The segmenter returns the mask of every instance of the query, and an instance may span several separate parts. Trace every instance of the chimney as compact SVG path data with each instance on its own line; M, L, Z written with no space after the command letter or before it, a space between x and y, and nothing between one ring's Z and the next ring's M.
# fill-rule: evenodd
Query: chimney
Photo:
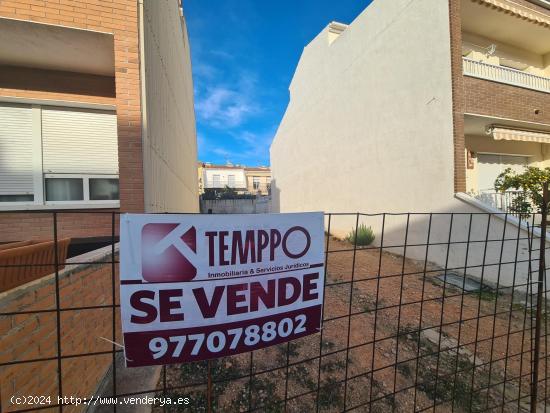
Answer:
M328 26L328 39L329 45L333 43L348 26L348 25L341 23L333 21Z

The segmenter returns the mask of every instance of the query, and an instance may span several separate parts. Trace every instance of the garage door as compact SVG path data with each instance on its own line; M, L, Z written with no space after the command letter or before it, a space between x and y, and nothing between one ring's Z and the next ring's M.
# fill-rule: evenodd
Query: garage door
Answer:
M21 195L33 193L33 167L32 144L32 110L31 106L6 104L2 103L0 106L0 195Z
M494 183L499 174L505 171L505 169L510 168L514 171L521 173L525 171L525 168L528 164L528 157L524 156L503 155L495 154L478 154L478 187L480 193L495 192Z

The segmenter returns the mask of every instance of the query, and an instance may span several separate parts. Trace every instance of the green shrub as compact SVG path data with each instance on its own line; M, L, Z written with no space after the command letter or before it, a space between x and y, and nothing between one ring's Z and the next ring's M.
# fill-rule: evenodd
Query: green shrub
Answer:
M375 237L374 233L371 227L368 227L364 224L360 224L357 229L357 233L355 229L354 229L349 233L346 239L351 243L356 245L363 246L370 245L374 241Z

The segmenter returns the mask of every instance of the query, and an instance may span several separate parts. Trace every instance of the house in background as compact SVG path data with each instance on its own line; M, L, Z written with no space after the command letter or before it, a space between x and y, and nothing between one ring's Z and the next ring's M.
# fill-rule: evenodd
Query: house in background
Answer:
M197 177L198 183L199 195L202 195L204 192L204 184L203 167L204 163L198 160L197 165Z
M111 233L111 223L98 215L80 219L72 210L142 212L198 212L196 161L197 151L189 43L181 3L177 0L112 1L102 0L91 2L76 0L67 4L47 0L31 6L29 2L11 2L0 7L0 32L3 36L0 57L0 241L13 241L25 238L51 238L51 214L9 213L5 211L45 211L60 209L66 212L59 218L70 221L63 228L63 236L97 236Z
M228 187L242 193L246 192L247 189L245 172L242 166L229 163L225 165L217 165L209 163L204 163L199 165L199 171L201 171L202 177L203 193L205 189L222 189Z
M328 212L396 213L409 212L500 212L493 207L503 207L502 202L488 195L498 174L508 166L521 171L524 165L550 166L550 2L545 0L375 0L349 25L331 23L305 47L290 86L290 100L271 147L273 210L282 212L320 210ZM451 225L448 217L440 216L431 221L419 215L411 218L408 242L423 245L430 224L431 242L447 242L450 228L456 239L467 239L472 231L502 231L502 222L492 221L489 229L486 218L473 218L474 222L468 222L468 216L457 215ZM377 243L384 227L384 242L403 244L407 216L392 215L383 222L382 216L368 220L377 234ZM345 236L355 224L354 219L334 218L330 232ZM461 267L465 254L479 254L480 248L451 252L448 264ZM446 266L444 247L429 250L429 260ZM422 246L407 249L407 256L425 259L428 253ZM511 282L515 269L507 267L502 279ZM491 245L487 257L498 256L499 245ZM481 263L483 258L480 254L470 260ZM484 237L476 232L472 237Z
M234 165L230 163L223 165L217 165L206 162L198 162L199 193L203 194L205 189L222 189L228 187L234 189L239 193L244 194L252 194L262 196L267 196L270 192L271 172L270 168L262 166L258 167L247 167L243 165Z
M271 175L271 171L269 167L261 166L259 167L245 167L244 169L245 171L246 181L248 192L262 196L270 195Z

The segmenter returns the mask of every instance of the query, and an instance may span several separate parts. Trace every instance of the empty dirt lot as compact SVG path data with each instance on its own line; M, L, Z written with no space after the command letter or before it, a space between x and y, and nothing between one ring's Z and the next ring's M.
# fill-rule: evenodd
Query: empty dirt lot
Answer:
M520 294L512 300L511 294L485 290L466 293L435 278L442 270L430 265L384 252L377 248L354 249L351 244L331 237L327 262L327 281L322 339L319 334L255 352L211 361L210 368L213 382L211 403L213 411L245 411L249 409L265 412L315 412L318 402L320 411L435 411L528 411L531 362L532 311L522 303ZM158 386L177 387L166 394L190 396L193 404L186 407L189 411L207 411L207 385L192 386L207 381L208 364L199 363L168 366ZM546 339L542 346L541 378L546 377ZM544 397L548 390L543 381L539 387L539 398ZM320 345L323 356L319 359Z

